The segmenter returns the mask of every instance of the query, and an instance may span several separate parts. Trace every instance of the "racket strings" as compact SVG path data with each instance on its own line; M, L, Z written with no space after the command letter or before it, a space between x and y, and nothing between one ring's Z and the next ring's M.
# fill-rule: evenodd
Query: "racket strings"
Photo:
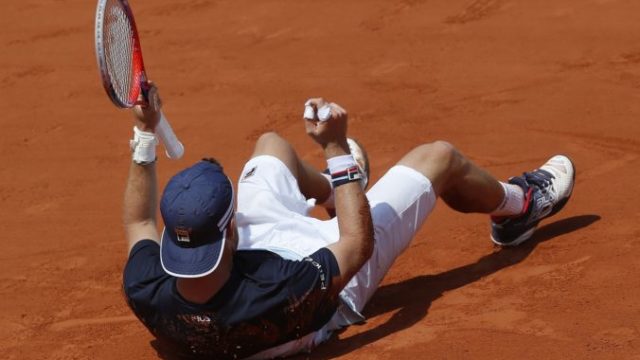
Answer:
M107 70L112 83L113 89L118 100L124 104L130 105L134 104L139 93L135 56L135 43L134 30L125 9L121 5L120 1L114 0L107 0L104 16L104 26L103 30L104 38L105 58L107 66Z

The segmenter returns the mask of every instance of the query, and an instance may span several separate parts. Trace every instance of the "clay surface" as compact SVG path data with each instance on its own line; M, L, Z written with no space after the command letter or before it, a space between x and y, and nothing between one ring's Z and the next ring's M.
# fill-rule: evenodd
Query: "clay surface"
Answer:
M579 170L573 199L561 213L543 223L533 241L517 249L498 251L489 240L488 216L455 214L441 202L404 255L400 257L366 310L367 323L349 328L305 358L374 359L637 359L640 348L640 225L638 176L640 164L640 2L629 0L505 0L295 1L131 0L138 22L149 76L159 84L167 116L187 148L183 161L159 160L159 180L162 186L173 173L206 155L218 158L235 180L261 132L275 130L290 140L303 158L320 167L325 163L317 146L304 134L302 116L304 100L319 95L343 105L350 113L350 133L369 148L374 182L412 146L440 139L448 140L502 180L534 168L556 153L570 154ZM129 163L130 113L114 108L102 90L93 49L95 0L25 0L4 2L0 17L0 205L0 346L2 359L154 359L167 356L156 351L154 339L127 309L120 288L126 249L121 222L122 196Z

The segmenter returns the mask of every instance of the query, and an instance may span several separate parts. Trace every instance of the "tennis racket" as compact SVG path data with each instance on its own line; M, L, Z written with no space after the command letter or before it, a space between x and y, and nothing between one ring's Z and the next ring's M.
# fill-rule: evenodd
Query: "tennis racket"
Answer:
M145 71L139 37L131 9L127 0L98 0L95 27L95 37L96 53L103 84L108 95L114 104L121 108L130 108L137 104L141 93L146 102L149 88ZM155 130L164 146L168 157L174 159L182 157L184 148L161 111L161 118Z

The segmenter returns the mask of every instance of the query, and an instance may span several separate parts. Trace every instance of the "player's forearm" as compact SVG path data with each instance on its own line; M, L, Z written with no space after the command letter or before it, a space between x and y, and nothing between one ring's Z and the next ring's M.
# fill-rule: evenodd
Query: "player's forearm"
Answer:
M341 245L348 247L349 253L353 255L343 260L349 263L341 264L341 271L348 269L355 273L370 257L373 251L374 239L373 225L368 201L363 191L359 182L346 183L335 188L335 205L336 213L339 229ZM325 156L329 158L346 154L348 153L348 146L346 141L334 144L329 144L325 149Z
M339 186L335 190L336 215L340 234L340 241L349 242L353 250L353 257L348 261L353 261L357 268L364 264L370 257L372 253L374 244L374 238L373 225L368 201L358 181Z
M133 224L152 223L155 227L156 218L157 196L157 185L155 163L145 165L141 165L131 162L129 174L125 191L124 203L123 220L126 227Z

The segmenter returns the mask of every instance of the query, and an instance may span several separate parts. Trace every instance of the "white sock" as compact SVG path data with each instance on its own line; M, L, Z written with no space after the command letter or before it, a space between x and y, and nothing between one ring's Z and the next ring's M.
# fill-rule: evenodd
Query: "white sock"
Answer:
M503 188L505 194L504 199L500 205L494 211L489 214L492 216L513 216L522 214L524 207L525 195L521 187L517 186L517 185L500 182Z

